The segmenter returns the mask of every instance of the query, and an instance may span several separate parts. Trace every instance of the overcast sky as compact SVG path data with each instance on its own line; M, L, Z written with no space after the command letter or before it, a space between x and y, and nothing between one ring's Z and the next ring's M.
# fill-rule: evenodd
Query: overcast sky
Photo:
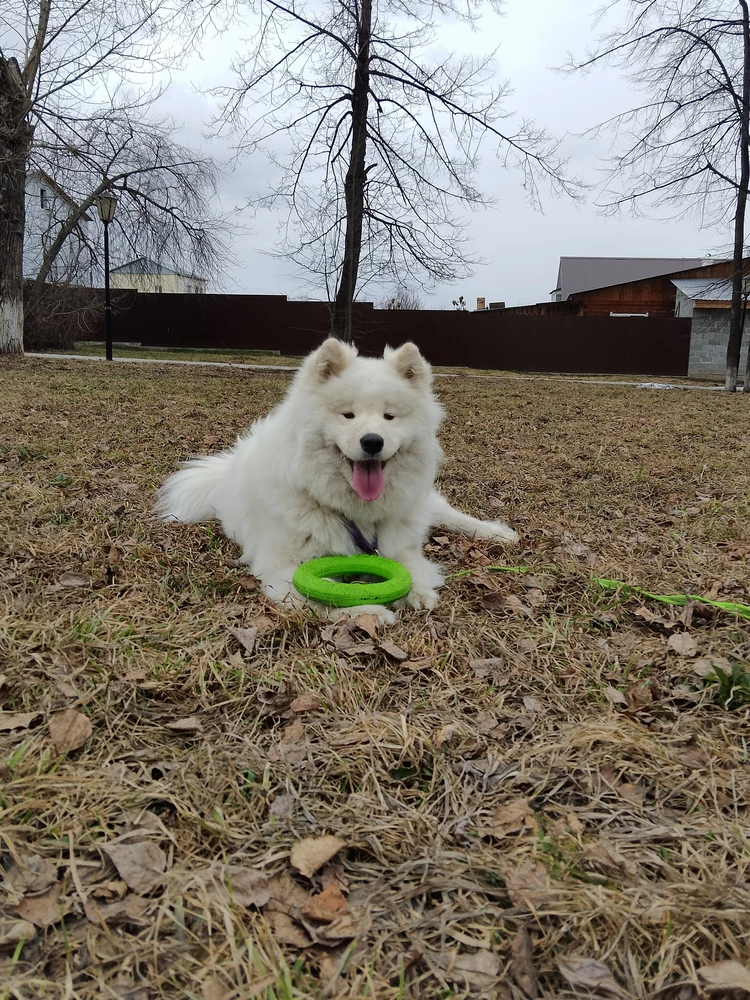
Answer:
M469 214L470 251L484 260L471 278L421 294L427 307L450 307L451 300L462 294L472 309L478 296L510 305L547 300L556 282L559 256L702 256L726 244L727 234L699 229L687 221L603 217L596 209L594 190L580 204L545 196L542 214L526 204L519 174L500 168L489 145L478 175L478 187L495 202L493 208ZM594 184L599 180L608 141L578 137L584 130L632 104L627 86L612 70L601 70L584 79L554 72L570 52L581 56L594 38L592 24L595 8L577 0L506 0L503 16L488 14L480 32L451 31L451 43L457 51L483 53L499 44L498 74L508 78L514 90L507 106L566 137L565 150L571 158L571 172ZM230 79L229 65L240 33L234 31L206 42L201 52L174 80L162 105L182 126L181 140L227 160L231 142L223 139L205 140L205 127L216 106L202 90ZM322 289L309 286L306 276L285 260L272 256L278 240L278 217L270 212L237 216L248 230L232 240L237 266L228 270L222 291L325 297ZM227 207L241 204L265 189L271 169L262 155L256 155L226 169L221 197Z

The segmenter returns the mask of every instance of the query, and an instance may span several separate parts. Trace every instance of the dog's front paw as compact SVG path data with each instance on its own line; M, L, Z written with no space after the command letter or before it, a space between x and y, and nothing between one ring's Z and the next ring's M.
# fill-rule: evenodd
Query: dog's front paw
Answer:
M475 537L484 539L506 545L516 545L519 541L519 537L518 533L503 521L482 522L481 529L477 531Z
M413 584L412 588L404 601L407 606L416 610L430 610L435 607L438 600L438 591L427 585Z

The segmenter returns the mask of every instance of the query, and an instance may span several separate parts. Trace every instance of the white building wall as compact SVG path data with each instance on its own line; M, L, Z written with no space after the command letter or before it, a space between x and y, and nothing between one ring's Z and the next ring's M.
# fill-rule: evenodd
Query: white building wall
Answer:
M34 172L29 172L26 181L26 214L24 236L23 269L24 278L32 279L36 277L42 262L44 249L52 243L60 227L70 215L70 204L50 187L43 177ZM67 239L55 261L49 280L71 282L77 284L92 285L92 276L89 255L80 233L74 231ZM82 221L78 224L86 235L92 227L92 222Z

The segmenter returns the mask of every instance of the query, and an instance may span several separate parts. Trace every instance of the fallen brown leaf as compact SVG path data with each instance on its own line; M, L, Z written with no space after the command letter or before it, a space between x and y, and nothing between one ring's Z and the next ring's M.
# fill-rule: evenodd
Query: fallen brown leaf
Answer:
M291 795L285 793L276 796L269 806L269 812L275 819L287 819L294 813L296 799Z
M346 846L346 842L337 837L330 835L326 835L316 838L306 838L294 844L290 854L290 862L301 874L309 878L341 849Z
M361 637L356 635L357 627L355 619L346 619L322 628L320 634L323 641L335 646L335 648L351 655L357 655L351 650L362 648L366 651L376 652L372 642L362 642Z
M377 632L380 622L376 614L369 613L358 615L352 622L374 640L377 636Z
M335 945L342 941L363 936L370 928L372 921L370 909L363 904L346 910L329 923L316 929L316 938L319 943Z
M693 636L685 632L678 632L671 635L667 642L667 648L681 656L690 657L695 656L698 651L698 646Z
M61 901L62 883L58 882L51 886L44 892L34 895L27 896L16 906L15 911L20 918L34 924L37 928L44 929L61 921L64 917L65 909Z
M501 657L490 657L492 658L474 659L469 661L469 666L473 671L476 677L483 678L494 676L495 672L505 667L505 660Z
M693 673L704 678L713 674L718 677L721 673L731 677L732 669L731 661L721 656L708 656L710 657L700 658L693 663Z
M76 750L83 746L92 734L93 730L92 724L86 715L73 709L67 709L51 715L49 721L50 736L56 753L60 754Z
M267 887L271 898L264 909L264 913L277 911L298 919L302 909L310 899L310 894L292 878L288 872L284 871L278 875L274 876L269 879Z
M90 895L85 899L84 910L86 917L90 922L98 925L105 924L109 926L116 926L124 924L130 924L141 927L144 923L144 918L149 906L149 900L137 895L130 894L121 899L110 903L100 902Z
M162 884L167 862L166 854L150 840L136 843L115 843L102 845L102 849L109 857L121 877L135 893L145 894Z
M55 686L62 695L67 698L80 698L80 693L73 683L71 683L66 677L59 677L55 679Z
M533 612L524 602L514 595L504 595L500 592L496 592L485 595L482 599L483 606L489 611L495 611L499 610L506 611L516 614L521 614L527 617L533 617Z
M338 918L347 908L346 898L337 885L330 885L319 894L310 898L301 911L302 915L307 918L319 922L330 923Z
M528 908L534 910L541 910L553 906L559 902L561 897L560 891L553 888L547 869L542 863L526 860L518 864L507 866L501 871L509 897L514 906Z
M653 692L649 683L644 681L639 681L628 687L626 693L627 704L630 711L637 712L649 707L653 702Z
M375 654L376 648L372 641L366 641L346 646L341 649L344 655L349 657L369 655Z
M722 990L733 990L750 992L750 969L735 961L728 960L702 967L698 971L698 975L710 993L716 993Z
M111 989L115 996L121 1000L150 1000L151 991L148 985L139 985L131 971L122 971L117 974L112 982Z
M379 643L379 648L389 656L397 661L403 661L408 659L408 653L403 650L390 640L381 640Z
M461 723L455 721L444 725L435 733L434 740L435 746L439 748L451 740L453 736L460 731L462 727Z
M436 662L435 658L429 656L416 659L408 659L402 662L402 668L410 671L419 672L433 668L435 666Z
M487 990L495 986L501 970L501 964L497 955L485 948L472 953L465 954L443 953L436 955L434 959L436 963L445 973L447 978L452 981L467 986L473 990Z
M260 908L266 905L272 897L268 887L269 880L267 876L258 870L238 865L224 864L217 862L195 873L195 877L208 891L210 896L214 901L224 905L233 904L244 907L254 906Z
M543 590L534 588L532 588L527 591L526 596L527 602L534 608L538 608L547 602L547 596Z
M280 943L299 948L306 948L311 944L311 938L293 920L288 914L277 910L265 910L264 915L268 921L273 931L275 940Z
M297 716L281 733L279 742L268 750L268 760L274 762L284 762L290 764L299 764L308 757L308 745L305 739L305 731L303 721Z
M304 713L318 710L321 706L321 701L316 697L312 695L301 695L292 701L290 705L290 710L296 713Z
M610 685L609 685L604 688L604 693L607 699L613 704L627 707L628 703L627 697L620 691Z
M16 948L21 942L27 942L33 939L36 934L36 929L32 922L21 919L0 919L0 951L5 951Z
M635 609L633 614L650 624L656 624L668 628L673 627L674 623L670 622L663 617L655 613L650 609L644 605L642 605Z
M255 591L260 590L261 582L258 578L251 574L244 574L236 577L236 583L242 588L249 591Z
M647 793L647 789L636 783L624 782L617 787L617 791L625 798L637 805L641 805L645 799Z
M628 995L618 986L607 966L593 959L575 955L558 959L558 967L563 977L574 987L581 987L590 992L623 998Z
M109 880L90 888L89 896L106 903L116 902L124 898L128 891L126 882L120 880Z
M582 543L568 542L562 547L565 552L591 565L595 562L596 558L590 547Z
M571 831L572 832L577 835L583 835L586 831L585 825L581 821L576 814L571 812L566 815L566 820Z
M185 717L165 725L166 729L175 732L200 735L204 730L200 719L195 716Z
M532 947L530 935L525 927L519 927L512 941L510 972L517 985L529 1000L535 1000L538 994L538 989L536 975L532 957Z
M257 700L263 707L263 713L266 715L279 715L288 711L292 699L288 693L283 688L279 689L260 686L257 690L256 695Z
M327 888L330 886L335 886L345 893L349 892L349 883L342 867L336 863L328 863L321 872L320 878L323 888Z
M225 1000L228 991L217 974L211 974L205 979L201 985L201 992L202 1000Z
M68 571L61 574L58 578L58 585L67 588L76 588L89 587L91 584L91 579L88 575L76 572Z
M246 652L252 654L254 649L259 630L257 626L249 628L230 627L229 631L239 642Z
M618 877L623 878L627 884L633 884L638 874L638 865L618 851L614 845L605 840L601 840L586 844L584 848L584 857L586 861L608 872L614 872Z
M18 859L9 869L5 877L6 884L19 894L36 893L45 891L56 883L58 876L57 865L49 859L33 853L26 855L21 855Z
M528 711L538 713L543 711L544 706L540 699L530 696L525 696L522 700L525 707Z
M0 712L0 731L11 731L17 729L23 729L32 728L34 723L41 720L41 712L21 713L10 713Z
M479 828L480 836L501 839L512 834L523 834L535 832L538 828L537 820L526 799L519 799L497 807L490 821L486 824Z

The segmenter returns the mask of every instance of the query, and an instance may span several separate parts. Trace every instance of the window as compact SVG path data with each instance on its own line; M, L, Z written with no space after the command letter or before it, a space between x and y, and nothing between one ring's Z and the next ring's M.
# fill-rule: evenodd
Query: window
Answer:
M44 187L40 187L40 207L43 209L49 209L51 206L50 202L49 193Z
M156 285L155 288L155 292L160 293L162 293L163 289L163 286L161 285Z

